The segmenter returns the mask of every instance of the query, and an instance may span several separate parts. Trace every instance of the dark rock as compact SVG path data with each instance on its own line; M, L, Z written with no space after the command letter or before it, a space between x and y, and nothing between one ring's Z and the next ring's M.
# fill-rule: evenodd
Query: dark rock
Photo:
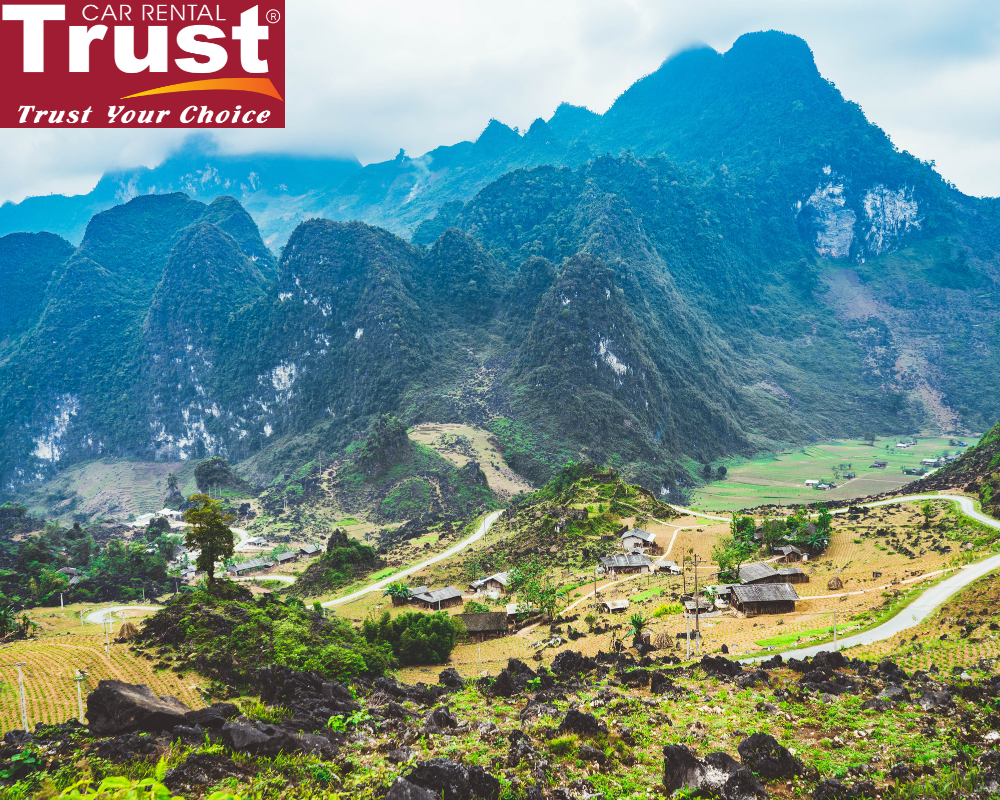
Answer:
M862 710L872 710L880 712L885 712L891 710L893 707L893 703L887 700L875 698L868 700L861 706Z
M498 697L509 698L519 691L509 672L505 669L502 669L489 688L489 694Z
M742 741L737 748L742 764L763 780L774 780L801 774L803 770L802 763L797 759L771 735L759 732L753 734Z
M188 725L198 725L204 728L221 729L227 720L234 719L240 715L240 709L233 703L220 702L201 709L190 711L185 714L185 719Z
M391 751L387 754L386 759L391 763L396 764L405 763L411 760L417 755L417 751L412 748L404 746Z
M29 731L19 730L12 730L5 733L3 739L6 744L19 747L29 743L32 739L32 735Z
M604 752L588 744L584 744L579 747L579 756L581 760L588 762L596 762L602 766L607 763L607 757Z
M927 711L939 709L945 709L953 705L953 699L950 693L946 691L936 692L926 689L921 692L919 700L917 701L921 708Z
M117 736L99 743L95 749L95 754L100 758L117 763L124 763L142 756L150 756L156 754L157 750L155 740L150 736L131 733Z
M487 800L498 800L500 791L500 781L485 771L482 767L476 765L467 770L461 765L444 758L436 758L428 761L419 762L409 774L405 776L406 780L434 793L435 797L444 800L471 800L474 796Z
M759 664L759 669L770 670L777 669L781 667L783 663L783 658L781 654L777 654Z
M875 698L895 702L899 702L903 701L908 702L912 699L906 688L900 685L890 684L887 688L878 694Z
M669 745L664 748L664 790L667 795L684 788L724 800L755 800L767 797L766 790L746 768L726 754L719 752L709 754L704 761L699 760L685 745Z
M458 721L451 713L447 707L442 706L434 709L427 715L426 720L427 724L443 729L450 728L454 728L458 726Z
M221 754L203 753L193 753L185 762L166 772L164 783L172 792L194 793L201 788L215 785L229 778L241 780L251 777L252 773L250 769Z
M886 774L888 778L901 782L911 782L915 779L909 765L901 762L893 766Z
M95 735L112 735L140 730L154 732L170 729L186 722L185 715L192 710L174 697L157 697L147 685L135 685L116 680L101 680L96 690L87 696L87 712L88 726Z
M515 731L511 733L522 733L522 736L511 740L511 746L507 758L507 767L513 769L519 765L522 760L526 759L530 762L537 758L537 752L527 737L520 731Z
M850 788L834 778L828 778L823 780L817 785L813 791L813 800L851 800L852 795Z
M649 685L650 680L649 671L646 669L641 668L628 671L622 674L621 679L625 685L635 688L640 688Z
M225 744L234 750L256 756L265 756L272 757L282 753L290 753L300 749L297 739L285 731L264 725L252 726L237 722L229 721L222 727L222 738Z
M743 673L743 667L737 662L731 661L720 656L704 655L700 663L701 667L709 676L735 677Z
M597 719L594 715L571 708L564 719L559 728L559 732L563 734L570 732L585 735L598 735L607 732L607 727L604 722Z
M778 706L774 704L761 701L757 703L756 708L757 712L769 715L774 715L780 713L780 710Z
M422 787L416 785L402 778L397 778L390 788L385 800L440 800L440 796Z
M769 683L770 677L766 671L758 669L751 672L747 672L737 677L735 682L738 687L744 689L753 687L761 683Z
M846 665L846 660L842 652L838 651L821 651L814 656L812 660L812 665L814 669L822 669L835 670L844 668Z
M580 652L576 651L564 650L557 654L552 663L551 668L554 673L561 676L582 674L589 672L597 668L597 663L595 659L583 656Z
M179 740L186 744L190 745L205 744L205 730L199 725L193 726L179 725L174 727L171 733L174 740Z
M885 660L879 664L878 671L883 678L888 682L896 684L900 684L907 679L906 673L896 664L890 660Z
M460 689L464 687L464 680L455 668L448 668L440 672L438 682L443 686L453 689Z
M661 672L655 671L650 674L650 690L652 694L663 694L672 690L674 686L673 682L668 676Z

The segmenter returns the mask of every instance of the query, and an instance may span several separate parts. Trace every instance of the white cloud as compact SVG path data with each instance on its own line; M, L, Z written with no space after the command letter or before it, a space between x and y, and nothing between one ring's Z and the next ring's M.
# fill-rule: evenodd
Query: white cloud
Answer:
M944 4L927 0L757 0L716 0L702 3L656 0L508 0L501 2L382 0L360 3L343 0L301 0L288 9L288 128L278 131L230 131L221 136L221 147L228 152L275 151L357 155L364 163L392 158L401 146L414 156L437 146L477 137L491 116L523 129L539 116L548 117L562 100L604 111L633 81L655 69L667 55L697 40L724 51L743 32L773 28L803 36L813 49L820 70L892 137L895 144L925 159L935 159L942 174L968 193L1000 195L1000 99L994 90L1000 79L1000 18L993 2L974 0ZM32 131L0 130L0 199L19 199L26 194L87 191L105 169L156 163L181 142L185 131Z

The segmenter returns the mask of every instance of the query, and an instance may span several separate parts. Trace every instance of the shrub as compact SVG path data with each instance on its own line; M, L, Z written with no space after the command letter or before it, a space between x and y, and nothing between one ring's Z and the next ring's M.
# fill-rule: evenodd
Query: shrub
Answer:
M393 618L386 611L379 620L368 619L363 623L362 634L370 645L388 644L396 660L402 665L441 664L447 661L460 635L464 634L464 627L459 620L454 620L445 612L426 613L407 612Z

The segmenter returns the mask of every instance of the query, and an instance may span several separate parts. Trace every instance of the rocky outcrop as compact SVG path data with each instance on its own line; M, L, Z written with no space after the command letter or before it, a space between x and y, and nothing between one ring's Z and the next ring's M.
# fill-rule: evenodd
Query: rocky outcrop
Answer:
M768 793L747 768L726 754L719 752L711 753L703 760L698 759L693 752L683 745L669 745L664 748L664 790L667 795L685 789L725 800L766 800Z
M188 722L186 716L192 709L171 696L159 697L146 685L135 685L116 680L101 680L96 690L87 696L87 717L89 730L96 735L112 735L137 731L160 732Z

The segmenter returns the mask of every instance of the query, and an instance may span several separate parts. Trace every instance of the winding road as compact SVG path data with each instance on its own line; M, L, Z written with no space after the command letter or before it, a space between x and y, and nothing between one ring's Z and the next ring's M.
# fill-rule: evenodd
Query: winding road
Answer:
M399 580L458 553L483 537L503 511L501 510L492 513L485 518L475 533L444 551L425 560L348 595L328 601L322 604L323 607L333 607L351 602L369 593L383 589L391 582Z

